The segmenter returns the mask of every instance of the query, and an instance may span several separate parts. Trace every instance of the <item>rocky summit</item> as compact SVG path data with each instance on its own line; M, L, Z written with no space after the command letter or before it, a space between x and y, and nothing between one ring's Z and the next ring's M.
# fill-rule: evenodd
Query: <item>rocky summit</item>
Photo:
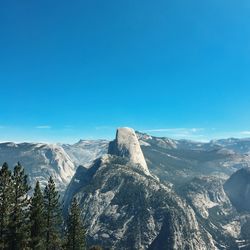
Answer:
M136 165L137 165L143 169L146 174L150 174L143 154L136 134L134 130L130 128L125 127L123 128L118 128L117 131L116 135L116 139L109 144L109 148L108 152L109 154L128 158L131 164Z
M153 249L157 250L166 249L216 249L209 234L201 229L196 219L194 210L172 190L171 186L162 183L155 177L150 175L136 136L133 130L128 128L118 129L116 138L110 145L108 154L96 160L92 166L88 169L79 167L66 192L64 200L65 212L67 212L69 204L73 197L77 197L80 202L82 215L87 229L87 240L89 244L100 244L104 247L112 249Z
M63 197L63 209L66 220L71 202L74 197L79 200L82 219L85 225L88 246L99 244L105 249L140 250L189 249L197 250L224 249L250 249L250 194L250 155L248 139L229 139L204 143L156 137L138 132L130 128L118 128L115 139L111 142L104 140L81 140L75 144L18 143L0 143L0 162L8 161L12 169L16 162L20 161L28 175L28 182L33 185L37 179L43 188L49 177L53 176L58 190Z

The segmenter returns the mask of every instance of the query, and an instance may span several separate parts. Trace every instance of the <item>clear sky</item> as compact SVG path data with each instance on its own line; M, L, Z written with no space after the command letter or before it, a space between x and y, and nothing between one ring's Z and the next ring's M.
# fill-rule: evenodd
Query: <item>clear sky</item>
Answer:
M250 0L202 0L128 0L124 1L110 0L103 1L91 0L44 0L40 1L24 0L9 0L0 2L0 141L53 141L72 142L82 138L113 138L116 127L127 126L156 135L201 140L223 137L235 136L239 137L250 136Z

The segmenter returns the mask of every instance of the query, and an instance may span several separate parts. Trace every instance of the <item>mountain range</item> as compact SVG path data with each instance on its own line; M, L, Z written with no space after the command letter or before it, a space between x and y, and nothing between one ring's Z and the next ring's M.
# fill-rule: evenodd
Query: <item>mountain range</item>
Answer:
M100 140L91 141L81 140L75 144L14 143L10 142L0 144L0 163L7 161L12 168L18 161L24 166L29 176L29 180L32 186L38 179L43 187L50 175L54 177L57 187L61 194L64 207L64 212L66 216L71 200L75 197L79 200L83 219L87 233L87 243L92 244L99 244L108 249L240 249L250 249L250 208L249 204L250 168L250 139L234 139L214 140L207 143L156 137L127 128L118 128L114 141Z

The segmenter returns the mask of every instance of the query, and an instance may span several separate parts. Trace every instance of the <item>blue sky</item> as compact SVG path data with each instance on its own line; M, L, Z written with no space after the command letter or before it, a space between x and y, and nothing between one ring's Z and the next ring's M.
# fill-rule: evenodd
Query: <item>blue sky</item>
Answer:
M0 141L54 141L72 142L82 138L113 138L116 127L127 126L156 135L199 140L226 137L250 137L250 131L250 4L249 0L233 1L211 0L207 1L193 0L166 0L152 1L146 0L108 1L84 0L67 1L63 0L46 0L40 1L22 0L1 1L0 19Z

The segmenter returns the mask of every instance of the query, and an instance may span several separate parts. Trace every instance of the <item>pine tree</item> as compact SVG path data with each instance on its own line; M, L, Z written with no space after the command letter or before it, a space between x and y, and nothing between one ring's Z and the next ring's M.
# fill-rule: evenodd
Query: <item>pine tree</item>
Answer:
M32 199L31 200L30 212L31 232L31 245L30 243L31 249L38 250L42 250L44 249L45 239L45 213L43 195L41 191L39 181L37 181Z
M28 216L29 208L29 201L28 192L30 189L27 182L27 175L25 175L24 170L20 163L18 163L14 170L12 177L13 185L13 199L11 208L9 230L10 230L9 239L9 249L14 250L28 249L29 237L29 214Z
M8 163L4 163L0 171L0 249L7 249L8 247L7 243L8 235L8 228L10 215L10 211L12 194L12 185L11 172L8 167Z
M44 193L45 218L45 224L46 222L45 229L45 249L48 250L61 249L62 241L61 236L62 238L62 215L59 201L60 195L59 197L57 190L56 192L55 184L52 177L51 176L45 188Z
M69 214L67 226L67 250L82 250L86 249L85 244L85 233L81 217L79 204L76 198L74 198L72 202Z

